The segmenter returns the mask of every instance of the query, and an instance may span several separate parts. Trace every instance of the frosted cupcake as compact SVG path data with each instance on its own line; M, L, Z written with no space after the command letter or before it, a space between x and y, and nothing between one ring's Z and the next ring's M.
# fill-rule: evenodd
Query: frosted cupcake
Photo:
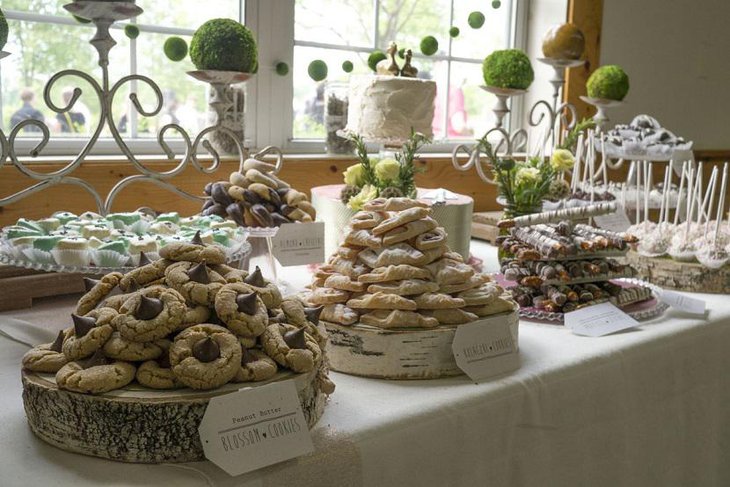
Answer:
M51 252L57 264L72 267L81 267L88 266L91 260L89 251L88 240L82 237L66 237L58 241L55 247Z
M125 242L117 240L102 244L92 252L93 261L95 265L103 267L120 267L126 265L130 259Z

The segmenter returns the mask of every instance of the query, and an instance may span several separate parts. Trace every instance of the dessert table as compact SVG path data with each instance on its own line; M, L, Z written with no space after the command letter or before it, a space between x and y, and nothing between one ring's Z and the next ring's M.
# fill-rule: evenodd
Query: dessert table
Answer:
M672 310L630 331L599 338L578 337L561 326L523 322L520 326L520 369L476 386L465 377L424 381L382 381L332 373L337 389L312 434L316 450L310 455L238 477L230 477L210 462L170 465L124 464L68 453L47 445L33 436L26 423L21 399L20 360L27 347L7 336L28 342L51 341L56 331L66 324L75 298L46 299L30 310L0 314L0 433L2 485L147 485L338 486L439 485L582 486L703 486L730 485L730 352L730 310L723 295L694 295L706 300L709 312L705 320ZM496 271L496 250L482 242L473 242L472 253L485 260L485 271ZM309 279L302 268L286 274L291 284L302 285Z

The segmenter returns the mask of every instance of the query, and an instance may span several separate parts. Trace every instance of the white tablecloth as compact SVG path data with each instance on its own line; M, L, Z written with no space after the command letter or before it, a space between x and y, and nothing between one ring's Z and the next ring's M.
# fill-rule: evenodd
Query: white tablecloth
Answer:
M463 377L429 381L379 381L333 373L337 388L313 434L316 453L233 479L208 462L166 466L120 464L61 451L35 438L26 425L22 404L18 362L27 347L0 337L0 447L0 485L127 485L362 486L465 486L488 485L531 486L730 486L730 310L726 296L697 295L707 300L710 313L705 320L672 311L629 332L594 339L575 336L562 327L522 322L520 334L521 366L516 372L476 386ZM71 300L49 300L28 311L2 314L0 329L36 342L66 324ZM487 269L495 270L493 249L476 243L472 251L487 261ZM33 329L11 317L45 327L48 331ZM300 283L306 278L298 274L292 280Z

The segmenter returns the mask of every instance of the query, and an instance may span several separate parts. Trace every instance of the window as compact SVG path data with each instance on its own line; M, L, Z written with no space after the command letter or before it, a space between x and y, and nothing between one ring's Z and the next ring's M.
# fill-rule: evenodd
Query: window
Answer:
M209 18L227 17L245 21L259 39L259 73L244 85L246 105L246 144L255 148L273 144L294 152L322 152L324 129L315 109L323 87L309 78L306 68L313 59L323 59L329 65L329 81L348 81L340 66L345 59L354 63L354 73L369 73L366 61L373 49L385 49L391 40L414 51L414 63L422 74L439 82L433 127L436 143L475 138L493 125L492 96L478 88L483 84L480 65L485 55L496 49L525 46L526 4L525 0L502 0L498 10L485 0L207 0L203 9L200 0L155 1L137 0L145 14L130 22L137 23L142 33L135 41L124 36L125 21L116 23L112 32L117 44L110 53L110 77L114 81L132 72L153 78L165 94L162 114L154 118L139 117L128 101L129 90L136 90L144 107L154 107L154 93L142 83L126 86L115 99L112 116L137 154L162 153L156 141L157 129L173 116L192 136L208 124L206 86L184 74L193 68L189 58L177 63L169 61L161 50L167 36L178 35L189 41L195 29ZM50 76L63 69L74 68L98 76L96 51L87 43L93 34L93 26L77 22L62 7L66 0L5 0L1 3L10 25L9 41L5 49L13 54L0 62L0 127L8 134L14 114L27 103L39 112L52 131L52 140L42 155L77 155L97 120L100 107L89 85L76 78L63 78L55 84L50 97L60 106L65 93L77 86L84 92L74 108L81 116L57 116L43 101L43 89ZM422 56L419 47L421 38L431 34L439 40L439 49L435 56ZM472 29L466 22L471 11L482 11L487 19L482 29ZM98 153L118 153L107 131L94 150ZM38 134L29 131L18 144L21 154L28 152ZM291 75L277 76L274 65L282 60L291 66ZM449 27L458 26L461 34L454 39L449 36ZM433 144L431 150L444 150L445 145ZM182 140L175 148L182 150Z
M8 20L10 33L5 50L12 54L0 62L0 125L7 135L15 122L25 114L44 119L52 134L52 141L42 154L77 154L99 120L100 105L90 85L76 77L63 77L54 85L50 95L54 103L61 106L76 86L84 92L70 113L57 114L47 107L43 99L43 90L50 76L64 69L78 69L98 79L97 53L88 42L94 34L94 25L77 22L62 6L69 2L62 0L3 0L2 7ZM218 17L243 18L242 2L238 0L206 0L206 9L201 9L199 0L177 0L173 2L136 2L146 11L137 19L141 33L135 40L128 39L123 30L126 22L117 22L111 32L117 43L110 53L110 78L113 82L130 73L144 74L155 80L163 92L163 109L154 119L138 116L128 100L129 90L136 89L143 106L150 109L156 101L153 91L141 83L127 84L116 97L112 112L117 127L139 152L161 152L155 140L158 127L175 120L191 134L197 133L207 122L206 86L184 74L194 68L189 58L175 64L164 56L162 45L169 36L180 36L189 42L194 30L205 20ZM95 152L111 153L115 146L106 128ZM17 143L20 149L30 149L36 142L29 140ZM20 135L33 139L39 134L30 129Z

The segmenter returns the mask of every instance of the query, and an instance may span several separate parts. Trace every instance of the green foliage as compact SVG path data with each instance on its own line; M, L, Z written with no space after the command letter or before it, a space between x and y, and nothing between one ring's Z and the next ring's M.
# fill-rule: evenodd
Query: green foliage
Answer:
M231 19L214 19L206 22L195 32L192 39L190 49L191 60L197 69L204 70L208 69L213 70L235 71L248 73L255 72L258 66L256 41L253 34L247 27Z
M287 63L283 62L278 62L275 67L275 70L278 75L282 76L286 76L289 72L289 66Z
M167 38L163 46L163 50L167 58L174 62L179 62L186 58L188 51L188 46L185 40L176 36Z
M458 37L460 33L460 29L458 27L454 26L452 26L449 31L449 33L450 37L454 38Z
M474 11L469 14L467 22L471 28L476 29L480 29L485 22L485 17L483 13L479 11Z
M9 30L7 21L3 12L0 9L0 51L4 47L7 42L8 36L8 30Z
M486 85L499 88L524 89L528 88L534 79L534 72L529 59L525 53L518 49L495 50L484 60L482 68L484 78Z
M348 60L347 60L342 63L342 70L346 73L350 73L353 71L354 67L352 62Z
M427 56L430 56L434 54L438 51L439 45L438 40L433 36L426 36L421 40L420 47L422 53Z
M566 136L563 141L557 148L568 150L575 153L578 139L581 134L590 129L595 128L596 124L592 118L584 118L573 127Z
M591 74L586 85L589 98L590 97L620 101L624 99L629 90L629 77L619 65L606 65L599 68Z
M367 63L370 69L375 72L377 68L377 64L381 61L387 59L387 55L383 51L375 50L369 55Z
M140 32L139 27L136 25L132 24L129 24L125 25L124 30L126 36L131 39L135 39L139 36Z
M320 60L313 60L308 67L308 73L311 79L317 82L321 81L327 78L328 72L328 66L324 61Z

